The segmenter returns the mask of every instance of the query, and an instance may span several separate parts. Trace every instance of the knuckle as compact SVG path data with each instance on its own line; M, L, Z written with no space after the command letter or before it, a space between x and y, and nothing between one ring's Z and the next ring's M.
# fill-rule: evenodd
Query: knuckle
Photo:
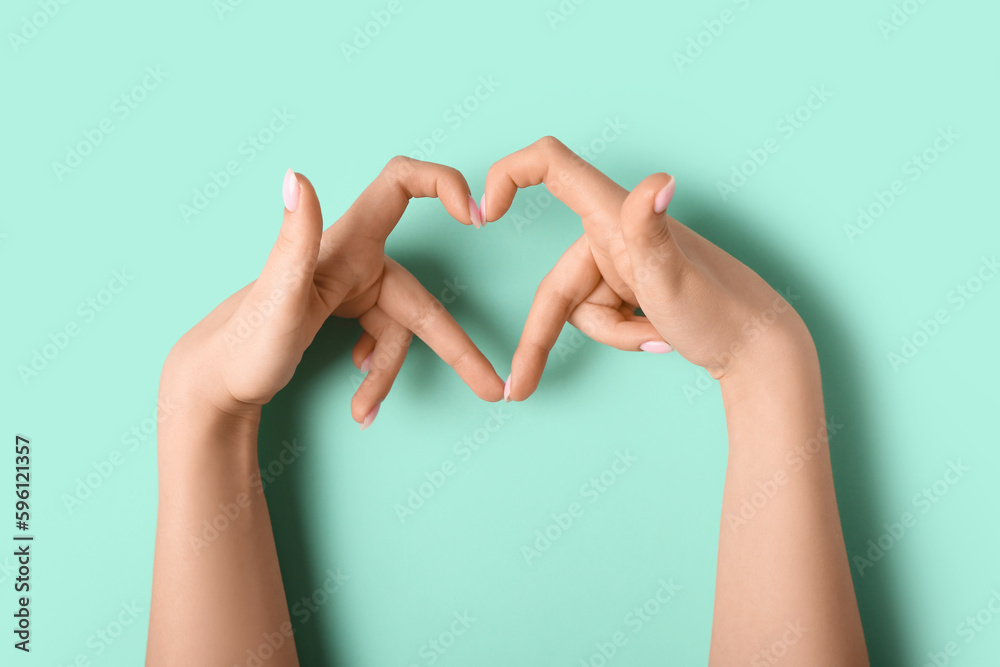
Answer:
M419 334L422 332L430 330L439 315L439 307L437 302L427 303L416 307L410 319L411 325L411 332Z
M543 298L560 309L567 309L573 301L566 293L560 282L555 278L550 275L543 278L536 292L536 296Z
M286 230L283 227L279 232L277 239L274 246L276 251L284 255L291 255L295 253L297 248L297 244L294 238L290 236Z
M398 179L404 176L413 169L413 163L415 162L412 158L402 155L396 155L387 162L383 170L385 175Z
M603 329L607 326L606 317L602 314L589 313L585 314L575 313L569 322L584 334L592 338L599 336Z
M471 350L465 349L458 353L458 354L452 361L451 366L461 375L462 370L473 367L474 365L474 356Z
M398 327L387 337L391 348L396 354L405 354L409 347L412 340L412 332L402 327Z
M566 149L564 144L558 139L551 135L546 135L536 141L536 146L547 152L554 152Z

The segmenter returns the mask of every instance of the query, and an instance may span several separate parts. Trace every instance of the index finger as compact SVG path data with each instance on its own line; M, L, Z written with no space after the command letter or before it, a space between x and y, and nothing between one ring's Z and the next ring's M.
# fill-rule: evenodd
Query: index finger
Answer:
M372 182L337 221L324 232L320 254L320 262L338 245L339 236L363 236L383 243L399 221L412 198L434 197L439 198L450 215L463 224L479 227L482 223L478 206L472 197L467 181L458 170L440 164L425 162L402 156L398 156L391 159Z
M493 164L487 173L483 210L484 221L495 221L507 212L518 189L544 183L550 193L564 203L582 218L604 211L616 215L628 192L554 137L546 136L527 147L505 157Z
M382 284L379 292L378 305L387 314L422 340L444 361L453 368L456 372L479 397L488 401L498 401L502 397L504 383L488 360L458 323L437 299L428 292L413 275L396 262L386 257Z

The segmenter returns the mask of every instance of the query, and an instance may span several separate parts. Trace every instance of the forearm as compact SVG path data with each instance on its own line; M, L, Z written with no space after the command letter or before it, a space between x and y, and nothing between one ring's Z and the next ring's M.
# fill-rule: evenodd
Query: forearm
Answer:
M159 500L151 616L147 655L147 665L244 665L254 653L260 659L274 652L267 663L276 667L298 665L266 502L260 485L257 458L258 407L243 414L226 414L182 388L169 396L172 413L162 424L158 436Z
M723 499L711 664L769 664L767 650L787 655L788 664L833 665L867 665L862 631L837 510L828 445L829 433L824 412L819 365L813 344L803 326L777 333L754 360L721 380L729 439L729 459Z

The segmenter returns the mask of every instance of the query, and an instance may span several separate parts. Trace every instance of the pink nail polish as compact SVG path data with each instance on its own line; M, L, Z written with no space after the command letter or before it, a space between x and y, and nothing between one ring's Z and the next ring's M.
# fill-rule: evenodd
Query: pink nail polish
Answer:
M369 370L371 361L373 356L373 351L364 359L360 367L360 373L367 373Z
M486 202L486 197L485 192L481 198L479 206L480 211L484 226L487 223Z
M676 181L671 177L669 183L660 190L655 197L653 209L655 214L661 214L665 212L675 192Z
M505 402L510 402L511 380L512 375L509 375L505 382L504 393L503 397Z
M285 208L290 212L295 212L299 203L300 193L300 187L295 174L290 167L286 173L283 185L283 198Z
M469 194L468 201L472 224L477 229L481 227L483 222L481 213L473 197Z
M674 349L668 343L660 341L649 341L640 345L641 350L649 353L658 354L670 353Z
M364 430L371 426L375 419L379 411L380 407L380 403L378 403L368 414L361 425L360 430Z

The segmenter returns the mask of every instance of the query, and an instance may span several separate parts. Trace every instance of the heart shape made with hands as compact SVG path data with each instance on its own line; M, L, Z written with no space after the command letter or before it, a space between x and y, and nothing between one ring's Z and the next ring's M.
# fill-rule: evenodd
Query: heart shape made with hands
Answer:
M220 368L229 410L263 405L289 381L305 350L329 315L359 319L364 331L353 349L353 361L366 375L351 401L352 417L365 428L370 425L399 372L414 333L451 366L477 395L487 401L524 400L536 390L549 354L567 321L596 341L622 350L661 353L674 349L719 379L735 362L734 343L747 338L741 330L760 312L792 313L791 307L751 270L665 213L676 188L672 176L654 172L629 192L550 136L494 163L487 173L484 195L477 204L463 175L452 167L401 157L393 158L336 223L324 229L318 197L308 178L289 170L284 185L285 214L279 236L258 279L226 301L174 346L191 348L198 339L221 338L227 342L202 345L205 365ZM413 198L437 197L453 219L476 228L503 218L519 189L542 184L581 218L583 233L564 253L538 287L505 382L453 317L409 272L385 254L385 242ZM259 318L264 309L274 314Z
M635 314L639 304L633 285L631 263L620 233L619 216L630 193L553 138L547 137L495 163L488 172L484 194L477 205L461 172L445 166L396 157L383 172L404 197L437 196L457 221L477 228L500 219L509 210L518 189L543 184L581 217L585 233L572 245L538 287L506 381L502 381L492 366L437 300L424 291L397 264L387 271L378 300L373 305L370 298L333 314L358 317L365 330L352 351L355 365L368 375L357 391L353 406L356 419L377 409L400 369L412 334L416 334L459 373L477 395L487 400L523 400L536 390L548 356L567 321L595 340L623 350L663 353L672 349L645 316ZM655 203L662 214L673 192L673 179L662 173L643 185L642 191L662 194ZM397 219L398 203L387 219ZM399 303L393 295L405 295L406 304Z

